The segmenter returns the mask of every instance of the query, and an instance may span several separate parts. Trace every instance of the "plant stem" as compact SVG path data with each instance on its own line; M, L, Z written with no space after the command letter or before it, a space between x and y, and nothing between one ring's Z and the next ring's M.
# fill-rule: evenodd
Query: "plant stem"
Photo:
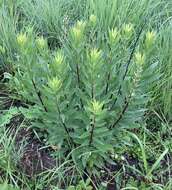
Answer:
M76 69L77 77L78 85L79 89L81 89L80 84L80 79L79 66L80 65L76 64ZM80 100L81 106L83 109L83 103L81 97Z
M91 86L91 97L93 101L94 98L94 85L92 81Z
M110 71L108 74L106 87L105 94L106 96L108 91L109 86L110 76L111 76L110 73Z
M129 68L130 65L134 55L138 42L143 31L144 27L146 23L146 21L145 21L142 26L133 45L133 47L131 53L127 62L125 71L123 76L122 77L122 81L124 81L127 75ZM115 99L111 107L110 108L111 111L112 109L115 105L117 101L118 97L121 93L122 83L121 83L118 89L116 98ZM112 96L111 97L112 99Z
M110 127L110 129L114 128L119 122L123 117L123 116L125 113L129 105L129 100L127 101L126 99L125 104L122 111L121 112L119 116L115 121Z
M41 104L45 111L45 112L49 112L48 111L46 107L43 102L43 99L42 99L40 91L38 91L38 90L35 83L33 79L32 78L32 83L38 98Z
M58 105L57 98L56 100L56 104L58 112L59 118L62 124L62 126L63 126L68 137L68 141L69 139L68 143L71 148L71 143L74 144L73 140L70 135L67 127L65 123L64 123L62 118L61 117L61 113L60 109Z
M92 129L91 127L90 137L89 146L91 146L93 141L94 132L95 126L95 115L93 115L93 123L91 125Z

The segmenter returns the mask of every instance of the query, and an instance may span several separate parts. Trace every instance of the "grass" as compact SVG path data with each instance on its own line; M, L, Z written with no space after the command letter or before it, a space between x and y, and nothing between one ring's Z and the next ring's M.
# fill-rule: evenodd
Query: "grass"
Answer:
M156 91L161 93L157 95L163 106L161 109L163 110L163 111L168 117L170 119L172 113L171 112L172 109L171 108L172 95L171 90L170 91L172 85L171 82L171 75L172 77L171 70L171 57L170 53L171 45L171 26L168 25L168 20L163 26L163 28L160 35L161 41L160 41L161 43L159 48L160 56L160 68L163 75L162 74L162 78L158 86L156 87L158 88L160 88ZM158 101L157 104L159 104Z
M172 190L172 148L171 144L172 110L172 56L171 52L172 46L172 3L167 0L127 0L122 2L118 0L34 0L17 0L16 2L9 0L5 1L1 0L0 5L0 77L1 81L0 88L0 181L2 190L34 190L43 190L47 188L51 190L60 190L91 189L108 190L114 188L123 190L128 189L149 190ZM149 87L151 98L145 109L147 110L138 129L124 130L115 137L121 139L119 144L114 140L115 149L107 154L110 155L109 161L96 170L90 176L88 171L80 168L73 156L73 152L78 151L74 148L67 152L67 156L58 153L58 146L54 146L48 142L48 138L46 132L41 129L31 127L32 119L28 119L29 115L34 110L32 97L24 98L10 86L9 79L17 73L20 56L18 57L19 48L16 39L16 35L33 27L33 35L46 37L48 44L48 50L51 56L45 53L43 56L48 63L56 50L62 49L63 45L67 55L67 59L76 61L79 56L71 55L69 49L71 48L68 39L68 34L70 30L75 24L77 20L87 20L93 13L97 19L93 34L97 36L97 40L90 42L97 47L104 47L106 37L109 30L115 27L121 30L124 24L128 24L132 23L136 30L136 37L132 38L128 43L127 49L122 45L123 50L118 51L120 57L116 63L125 62L131 54L133 45L137 38L141 26L145 23L139 42L137 49L143 46L144 37L147 32L153 30L157 31L157 42L151 52L152 58L150 62L156 61L158 69L158 73L160 77L156 80L156 84L152 83ZM34 163L39 159L42 167L38 172L34 168ZM45 168L44 165L47 160L54 166ZM98 158L93 158L94 162L101 163ZM22 115L20 111L21 108L27 111ZM90 151L84 151L83 155L89 155ZM60 113L60 119L65 120L64 116ZM23 138L20 131L30 131L24 133ZM22 138L18 146L18 138ZM28 171L26 165L30 163ZM82 154L77 156L82 159ZM37 154L34 158L34 150ZM81 59L82 64L85 61ZM120 101L124 101L121 97Z

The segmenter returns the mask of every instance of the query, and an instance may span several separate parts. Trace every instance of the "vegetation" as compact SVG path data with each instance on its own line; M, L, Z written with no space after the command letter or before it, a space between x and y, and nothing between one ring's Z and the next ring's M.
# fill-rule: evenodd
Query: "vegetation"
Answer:
M157 1L149 0L127 0L123 2L116 0L24 0L0 0L0 9L0 123L0 189L5 190L91 190L131 189L148 190L156 189L171 190L172 186L171 174L172 158L171 134L172 98L172 61L171 47L172 37L171 15L172 3L166 0Z

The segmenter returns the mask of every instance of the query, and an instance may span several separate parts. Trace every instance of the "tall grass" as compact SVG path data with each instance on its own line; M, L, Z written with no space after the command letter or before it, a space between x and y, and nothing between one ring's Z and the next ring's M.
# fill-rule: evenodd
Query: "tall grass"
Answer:
M2 47L4 51L2 52L1 50L0 55L0 69L2 69L2 68L9 72L10 71L12 66L10 61L15 59L16 45L15 34L18 27L18 23L17 4L17 0L15 5L14 3L13 5L13 1L3 1L0 8L0 45L2 50Z
M131 23L135 25L138 29L142 23L145 22L145 27L144 25L143 33L150 30L157 30L158 36L157 42L156 57L158 60L159 67L159 71L162 77L161 77L157 86L152 88L156 101L153 101L153 108L161 107L162 111L166 114L167 117L170 117L172 113L172 90L171 92L172 84L171 80L172 74L172 61L171 48L172 28L171 24L172 16L172 2L167 0L156 1L152 0L140 0L142 1L134 0L125 1L115 0L114 1L108 0L88 0L86 7L85 15L95 14L97 16L98 24L97 32L102 36L103 36L107 28L112 28L116 26L121 27L125 23Z
M26 23L32 25L33 25L37 32L38 33L44 36L48 37L48 39L49 43L52 48L60 45L59 42L61 38L65 36L68 29L70 25L72 25L82 14L84 10L84 5L85 5L84 1L80 0L48 0L50 1L44 0L37 0L35 1L29 0L25 1L21 1L23 2L20 4L20 10L27 21Z
M161 80L159 81L155 90L156 96L158 97L155 102L156 104L157 109L161 109L169 119L172 115L172 25L170 24L166 25L163 25L163 27L160 33L160 37L158 48L157 50L159 55L159 68L162 75Z
M147 19L146 20L147 24L156 25L162 24L160 23L169 16L169 11L171 11L170 6L171 8L171 2L164 0L160 1L148 0L140 0L142 1L134 0L130 0L121 2L120 0L113 0L115 1L107 0L90 0L88 1L87 2L87 7L86 11L88 14L93 13L96 15L102 28L106 28L113 27L117 25L121 26L121 24L130 22L134 24L135 25L139 25L143 18Z

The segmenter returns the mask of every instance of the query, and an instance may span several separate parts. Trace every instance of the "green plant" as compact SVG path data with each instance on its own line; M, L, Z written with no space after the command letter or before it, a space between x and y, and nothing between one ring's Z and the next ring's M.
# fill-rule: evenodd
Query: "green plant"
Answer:
M20 190L18 189L13 187L13 186L6 183L2 184L0 184L0 189L3 190Z
M56 47L60 47L62 39L65 38L67 32L71 24L77 19L82 16L85 6L85 2L81 0L48 0L50 1L42 0L37 0L33 2L32 0L27 0L29 1L23 1L21 2L19 7L23 17L26 19L25 24L34 26L35 30L39 32L41 36L42 35L47 37L49 45L53 49Z
M85 183L82 179L80 182L79 180L79 184L75 186L70 186L66 189L69 190L91 190L94 188L90 185L88 184L90 184L90 180L87 180Z
M159 165L160 167L160 163L161 161L168 152L168 149L165 149L164 151L157 159L152 165L151 167L149 166L147 165L149 165L147 160L146 149L145 151L145 146L141 141L135 134L131 133L130 135L137 141L140 147L141 151L141 155L143 162L143 174L142 174L149 182L149 180L152 181L153 172Z
M48 48L46 39L39 37L35 38L31 28L24 33L18 34L16 38L18 44L19 52L18 59L14 66L16 68L15 75L11 77L10 84L11 88L16 90L26 101L34 103L29 110L21 109L21 112L27 117L33 121L33 126L43 129L48 135L48 141L50 144L58 147L60 153L65 154L72 150L72 156L80 168L84 168L101 167L105 160L108 160L108 153L112 152L119 140L118 135L123 128L128 129L138 128L148 100L149 82L153 82L157 78L156 71L156 66L153 49L155 41L155 32L148 32L145 38L142 34L143 26L139 26L137 31L132 24L124 24L122 28L109 29L106 33L104 41L100 41L94 30L95 25L91 17L86 21L78 21L71 29L67 41L64 41L63 48L52 53ZM130 42L134 42L130 48Z
M16 134L13 134L11 130L5 128L5 124L9 123L10 116L11 117L14 113L14 111L12 111L10 115L10 113L7 113L6 118L5 117L1 117L3 118L1 124L0 124L1 128L0 133L0 147L1 145L0 154L0 165L1 177L1 181L9 180L10 183L15 184L16 187L17 185L16 178L17 164L20 158L21 151L20 147L17 152L15 145L15 136ZM10 188L7 184L4 184L1 188L5 190L9 188ZM2 125L3 122L4 125ZM15 132L17 133L17 131Z
M168 0L124 0L75 0L0 0L0 78L5 85L0 83L0 184L0 189L11 190L13 186L28 190L61 189L91 189L88 177L95 189L108 189L111 184L113 189L159 189L172 190L171 169L171 114L172 96L171 89L172 85L171 80L171 50L172 34L171 29L172 3ZM23 114L29 125L40 141L47 147L48 153L53 155L57 161L57 166L36 175L31 179L26 177L23 171L18 168L20 153L24 151L23 146L16 148L15 140L18 130L11 131L17 123L15 119Z
M22 24L19 23L19 14L17 10L18 6L20 0L16 0L15 3L13 1L9 0L6 1L2 0L2 2L0 6L0 23L1 21L0 30L0 70L4 70L9 72L13 72L13 65L11 64L12 60L16 60L16 47L17 45L15 39L15 32L22 27Z
M170 50L171 48L172 37L171 26L167 24L165 24L161 31L160 35L157 49L159 52L160 53L159 58L159 70L162 76L161 75L161 79L158 84L155 90L154 89L155 95L154 94L155 100L155 107L157 110L161 109L162 111L166 116L167 120L171 120L170 119L172 115L172 106L171 108L172 102L172 94L171 87L172 89L171 77L172 79L171 61L172 59Z

